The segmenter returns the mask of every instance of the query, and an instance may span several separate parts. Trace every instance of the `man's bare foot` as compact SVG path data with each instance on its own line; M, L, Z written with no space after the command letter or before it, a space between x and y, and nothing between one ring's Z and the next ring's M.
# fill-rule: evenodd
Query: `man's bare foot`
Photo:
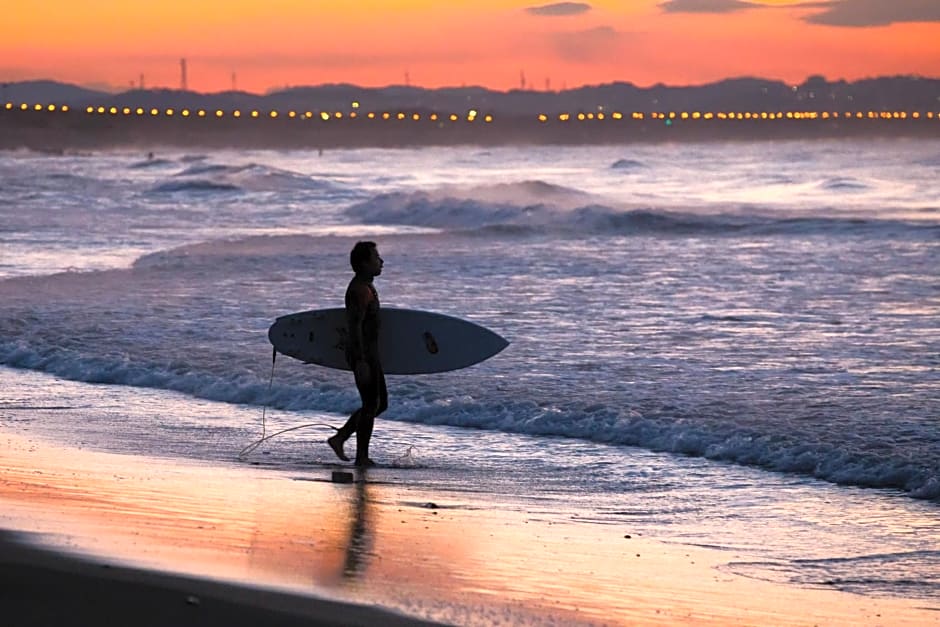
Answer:
M377 464L372 460L367 458L363 460L357 458L355 462L355 466L362 468L375 467Z
M343 461L349 461L349 458L345 454L343 448L344 444L342 440L339 438L339 434L335 434L335 435L327 439L327 442L338 458Z

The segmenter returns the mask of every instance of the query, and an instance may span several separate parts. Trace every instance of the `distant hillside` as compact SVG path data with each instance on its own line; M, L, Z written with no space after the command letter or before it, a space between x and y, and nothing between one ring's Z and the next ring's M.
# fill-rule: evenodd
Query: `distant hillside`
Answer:
M470 109L505 115L531 115L537 113L612 111L632 112L707 111L868 111L901 110L940 111L940 80L908 76L874 78L853 82L839 81L831 82L817 75L796 86L757 78L735 78L705 85L680 87L663 85L641 88L629 83L614 83L555 92L513 90L502 92L478 87L431 89L402 86L368 88L339 84L289 88L260 95L243 92L200 93L166 89L134 90L118 94L110 94L50 81L37 81L3 84L3 100L14 103L53 103L73 106L102 105L221 109L348 111L354 101L359 103L363 111L411 111L464 112Z
M54 103L74 105L105 97L109 94L73 85L47 80L6 83L0 83L0 99L6 102L27 103Z

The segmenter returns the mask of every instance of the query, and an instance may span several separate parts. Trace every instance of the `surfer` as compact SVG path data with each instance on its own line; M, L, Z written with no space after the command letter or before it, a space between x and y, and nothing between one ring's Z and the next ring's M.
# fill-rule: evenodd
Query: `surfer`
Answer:
M361 407L351 415L347 421L327 442L339 459L349 461L344 452L344 443L355 433L357 446L355 464L361 467L375 465L367 455L375 418L387 408L387 388L378 350L379 318L380 302L372 279L381 274L384 263L374 242L360 241L353 248L350 254L350 262L355 275L350 282L345 295L345 305L347 324L346 361L354 373L356 386L361 398Z

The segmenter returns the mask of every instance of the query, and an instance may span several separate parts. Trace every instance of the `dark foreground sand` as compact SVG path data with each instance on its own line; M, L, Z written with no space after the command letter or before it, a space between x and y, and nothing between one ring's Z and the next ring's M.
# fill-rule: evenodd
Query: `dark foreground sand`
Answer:
M0 623L11 627L30 626L177 626L258 626L283 627L348 625L353 626L381 625L394 626L433 624L379 609L179 576L86 560L32 547L17 541L15 534L0 531Z

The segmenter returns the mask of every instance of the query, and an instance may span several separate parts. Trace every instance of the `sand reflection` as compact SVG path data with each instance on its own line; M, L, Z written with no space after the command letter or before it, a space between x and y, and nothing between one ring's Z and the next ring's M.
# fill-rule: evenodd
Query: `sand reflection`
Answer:
M569 515L528 514L500 502L482 503L480 494L420 494L397 482L388 468L358 474L353 484L330 483L331 469L313 466L289 469L140 458L62 448L4 433L0 452L0 527L48 535L44 539L58 548L165 571L290 590L394 608L413 615L456 624L621 624L691 622L698 624L852 624L878 613L890 612L894 624L917 624L937 616L904 600L874 600L830 591L808 590L733 576L715 569L729 555L632 537L615 526L572 523ZM814 606L812 616L800 610Z
M343 571L343 578L356 580L364 574L369 562L370 552L373 542L370 527L370 518L371 514L368 493L369 489L365 470L363 475L355 485L352 501L352 513L350 517L351 523Z

